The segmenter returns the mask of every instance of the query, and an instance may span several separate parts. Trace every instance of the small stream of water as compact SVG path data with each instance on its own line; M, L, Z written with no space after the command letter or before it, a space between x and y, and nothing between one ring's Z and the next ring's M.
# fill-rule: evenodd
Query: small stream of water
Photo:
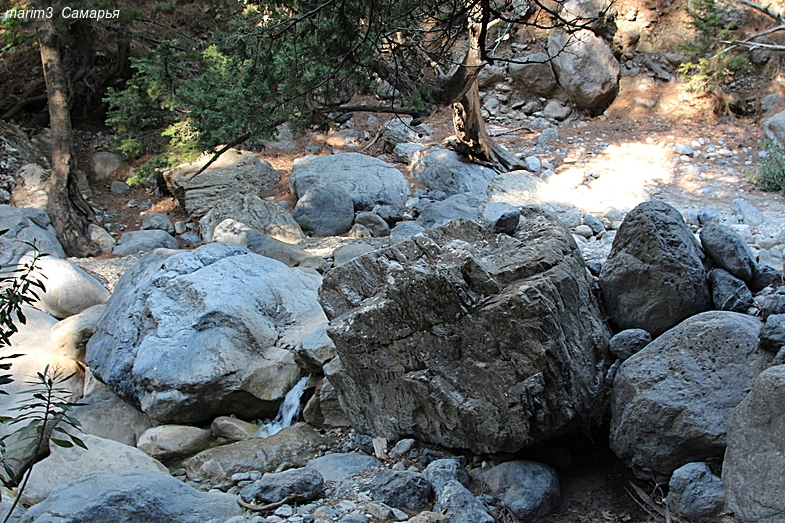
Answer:
M254 436L260 438L265 438L273 435L285 428L291 426L293 422L299 415L302 408L301 403L301 399L306 387L308 380L307 376L301 379L286 395L277 415L275 419L266 421Z

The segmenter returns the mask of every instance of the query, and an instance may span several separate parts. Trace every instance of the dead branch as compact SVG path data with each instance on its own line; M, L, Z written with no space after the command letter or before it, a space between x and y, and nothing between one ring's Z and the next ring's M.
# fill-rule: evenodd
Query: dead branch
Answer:
M720 43L731 46L741 46L749 48L750 50L759 49L766 49L774 51L785 51L785 46L776 44L772 44L757 42L752 42L744 40L734 40L732 41L720 41Z
M660 517L664 519L666 523L686 523L672 514L668 509L657 504L652 498L652 497L635 484L630 482L633 492L625 488L627 492L640 507L653 517Z
M20 101L16 104L7 112L2 116L2 120L7 120L13 117L24 110L27 106L31 104L48 100L48 95L44 93L39 95L29 97L24 99Z
M268 512L280 507L285 504L296 502L304 501L303 496L295 494L290 494L282 500L277 502L264 505L257 505L245 502L239 494L237 500L237 501L240 506L248 510L259 512Z
M763 6L749 0L739 0L740 3L758 11L762 13L767 16L771 17L781 25L785 25L785 18L781 14L777 13L769 8L770 7Z

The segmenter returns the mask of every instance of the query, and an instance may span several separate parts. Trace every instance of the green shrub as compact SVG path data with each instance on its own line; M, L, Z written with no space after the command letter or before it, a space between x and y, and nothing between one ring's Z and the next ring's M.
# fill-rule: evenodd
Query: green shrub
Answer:
M689 91L720 94L723 85L738 77L748 74L752 69L746 55L726 49L722 41L733 39L734 25L730 20L729 9L722 3L715 0L693 0L686 9L690 19L689 26L695 29L695 38L691 43L680 46L680 50L687 56L688 60L679 67L679 74L687 81L686 86Z
M776 191L785 192L785 147L776 140L765 138L763 142L764 149L767 153L765 157L761 158L754 176L755 183L764 191Z

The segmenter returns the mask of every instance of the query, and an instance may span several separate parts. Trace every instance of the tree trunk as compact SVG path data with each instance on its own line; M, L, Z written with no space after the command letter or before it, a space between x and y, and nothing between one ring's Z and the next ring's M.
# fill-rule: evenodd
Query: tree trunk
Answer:
M481 13L475 12L469 15L469 46L463 63L458 70L443 87L443 94L453 105L453 122L457 139L456 152L476 162L484 164L499 172L505 172L525 168L519 159L513 154L507 151L494 141L487 132L481 112L481 105L477 77L484 64L481 51L482 42L480 37L484 21L481 21Z
M37 33L48 99L52 147L52 165L49 183L49 198L46 210L51 220L59 241L68 255L79 257L95 256L101 253L100 248L87 237L86 230L90 222L95 220L92 210L82 197L78 189L75 173L75 161L73 155L67 84L64 73L58 42L58 36L51 18L44 18L37 19ZM48 5L38 6L44 10Z

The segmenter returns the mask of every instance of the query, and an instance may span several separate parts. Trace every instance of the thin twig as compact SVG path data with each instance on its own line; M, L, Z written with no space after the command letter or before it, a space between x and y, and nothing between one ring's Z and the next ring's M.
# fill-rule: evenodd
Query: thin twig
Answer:
M495 138L496 137L505 135L521 131L533 132L533 130L526 126L522 126L514 128L494 133L489 133L490 136Z
M282 500L277 502L264 505L257 505L245 502L239 494L237 500L237 501L240 506L248 510L259 512L268 512L280 507L285 504L292 502L304 501L303 496L295 494L290 494Z

